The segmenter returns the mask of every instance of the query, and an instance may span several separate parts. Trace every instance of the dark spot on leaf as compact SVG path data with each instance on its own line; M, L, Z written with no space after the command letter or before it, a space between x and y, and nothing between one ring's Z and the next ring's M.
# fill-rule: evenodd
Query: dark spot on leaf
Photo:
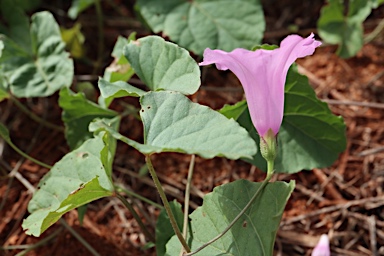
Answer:
M244 221L242 225L245 229L247 226L247 221Z
M141 112L144 112L144 109L141 109Z
M147 106L147 109L150 109L151 107L152 106Z
M90 155L86 152L81 152L76 155L81 158L85 159Z

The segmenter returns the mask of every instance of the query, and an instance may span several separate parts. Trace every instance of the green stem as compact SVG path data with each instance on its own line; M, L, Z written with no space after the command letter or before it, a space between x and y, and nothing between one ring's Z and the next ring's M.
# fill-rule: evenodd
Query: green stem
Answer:
M223 231L217 236L192 252L183 255L188 256L193 255L195 254L216 241L226 234L232 227L241 217L249 208L253 203L257 197L268 183L272 177L274 172L273 167L274 169L274 165L273 161L267 161L267 173L266 177L260 186L247 204L243 209Z
M117 192L122 192L130 196L136 197L136 198L153 206L161 210L161 209L165 208L163 206L144 197L134 192L123 188L117 185L115 185L115 188Z
M166 195L158 178L155 171L151 161L149 155L146 155L145 159L150 173L163 203L173 229L178 238L185 250L185 251L189 253L191 251L183 236L180 231L172 211L168 201Z
M61 218L60 220L60 224L61 224L77 239L92 255L96 256L100 256L100 255L85 239L79 234L69 225L68 224L65 220Z
M192 155L189 167L187 179L185 195L184 212L183 232L183 237L186 239L188 228L188 219L189 207L190 195L190 191L193 173L195 161L195 155Z
M19 154L25 158L39 165L48 169L50 169L53 167L51 166L46 164L32 157L25 153L16 146L12 141L8 140L5 141Z
M95 65L94 74L98 74L99 69L102 65L104 48L104 40L103 21L103 14L100 2L100 0L95 0L95 5L97 18L98 36L98 53L97 60Z
M150 234L148 230L142 221L140 217L135 210L131 204L126 200L124 196L123 196L118 193L116 193L116 196L124 205L131 213L139 225L142 230L144 234L149 240L150 241L154 242L155 240L155 239L152 234Z
M195 154L191 155L191 159L189 167L188 172L186 187L185 194L184 207L184 211L183 230L183 235L184 239L187 239L188 225L189 204L190 198L190 191L192 180L193 173L195 161ZM183 248L182 247L179 255L182 256L184 252Z
M270 176L272 176L274 171L274 162L273 160L271 161L267 161L267 177Z
M38 123L39 123L47 127L57 131L64 132L64 128L60 126L53 124L43 119L37 115L32 112L22 104L19 100L12 96L10 98L15 105L30 118Z

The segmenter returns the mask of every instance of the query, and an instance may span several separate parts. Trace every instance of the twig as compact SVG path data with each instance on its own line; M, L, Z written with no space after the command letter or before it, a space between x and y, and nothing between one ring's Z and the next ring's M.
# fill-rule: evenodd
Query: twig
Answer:
M65 228L69 230L72 235L81 243L95 256L99 256L99 254L74 230L66 223L64 219L61 218L59 221ZM36 190L36 188L26 179L18 172L14 172L14 177L20 181L31 193L34 193Z
M370 244L372 256L376 256L378 255L377 251L377 247L376 230L376 220L374 215L371 215L371 216L367 218L367 221L369 229Z
M383 18L380 22L371 33L367 35L364 39L364 44L366 44L370 42L376 38L381 32L384 28L384 20Z
M340 100L324 99L320 99L323 101L329 104L334 105L346 105L357 106L373 108L384 109L384 105L383 103L365 102L361 102L345 100L341 101Z
M362 205L367 203L380 202L382 206L383 204L384 206L384 196L379 196L381 197L373 197L355 200L350 201L345 203L346 204L339 204L327 207L322 208L318 210L305 214L299 215L286 220L281 223L281 226L290 224L308 218L325 213L326 213L342 209L346 209L352 206ZM381 205L376 206L379 207Z
M340 200L344 200L344 198L342 196L336 189L330 181L331 179L326 176L323 172L322 170L316 168L312 170L314 174L317 178L321 184L321 186L325 188L332 199Z
M35 249L45 244L51 240L55 237L60 233L62 232L63 228L56 229L53 233L37 242L35 244L25 245L24 245L26 249L21 252L18 253L14 256L22 256L34 249ZM5 250L12 248L13 247L10 246L6 247L1 248ZM14 249L22 249L20 248L13 248ZM21 247L19 246L13 246L16 247Z
M371 149L365 150L357 154L357 156L362 157L374 154L379 153L383 151L384 151L384 146L380 146L380 147L373 148Z

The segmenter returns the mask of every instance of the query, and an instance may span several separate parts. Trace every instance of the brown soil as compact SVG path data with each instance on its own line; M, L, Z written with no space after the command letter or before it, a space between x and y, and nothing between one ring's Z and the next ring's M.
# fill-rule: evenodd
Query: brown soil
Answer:
M298 61L300 72L307 75L319 98L328 101L334 114L343 116L347 127L348 147L331 167L302 172L292 175L277 175L278 180L296 180L297 185L286 208L276 242L276 255L309 255L322 233L327 233L331 241L332 255L384 255L384 101L384 34L380 34L375 40L364 46L357 56L346 60L341 59L335 54L335 46L325 46L318 49L314 55ZM0 250L0 255L15 255L22 250L11 247L36 244L36 248L26 254L31 255L92 255L61 223L55 224L39 238L29 237L21 229L21 221L28 216L27 207L31 194L26 186L27 182L35 186L47 170L21 157L7 145L0 157L0 244L9 250ZM79 224L77 210L66 214L63 219L101 255L155 255L154 249L144 249L147 241L129 211L115 198L105 198L90 204L83 225ZM62 133L51 130L31 120L10 101L0 102L0 119L9 128L13 142L30 155L48 164L53 164L69 151ZM264 173L246 163L219 158L208 160L197 158L193 182L195 189L192 195L192 209L202 204L201 195L211 191L215 186L241 178L256 181L263 180ZM311 13L302 11L309 6L291 9L297 1L291 0L292 5L279 4L275 6L264 4L267 20L266 43L277 43L290 32L286 29L289 24L296 24L304 35L315 27L322 1L313 1ZM125 145L119 144L116 156L114 177L115 181L143 196L160 203L157 193L149 177L138 175L139 170L145 163L142 155ZM234 103L243 98L242 88L231 72L221 72L211 69L204 81L201 89L192 99L216 109L227 103ZM190 156L178 154L163 154L153 156L154 165L170 199L176 198L182 203L185 182ZM104 5L105 20L106 50L111 49L118 35L127 35L134 30L139 31L139 37L148 33L135 19L125 17L134 17L132 3L124 4L120 1L114 1L120 8L118 13L108 5ZM61 111L57 103L58 95L47 98L22 100L23 104L37 114L61 126ZM97 49L97 40L89 40L95 33L95 11L92 7L80 17L89 49ZM121 132L132 138L140 141L142 132L141 124L131 117L127 117L122 124ZM145 212L142 216L153 233L158 209L136 200L136 209ZM374 12L365 24L366 31L371 31L384 16L384 10L382 6ZM90 74L89 68L80 63L76 66L78 74ZM59 19L63 26L70 27L71 21ZM129 103L138 105L136 100L125 99ZM107 58L102 65L108 65L111 60ZM115 109L122 108L116 103ZM52 239L43 241L51 235Z

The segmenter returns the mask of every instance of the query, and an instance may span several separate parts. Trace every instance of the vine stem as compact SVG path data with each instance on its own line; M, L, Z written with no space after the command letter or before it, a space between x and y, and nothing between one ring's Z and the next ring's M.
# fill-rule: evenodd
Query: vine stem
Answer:
M137 213L133 207L126 199L126 198L118 193L115 193L116 197L123 203L126 208L130 211L132 215L138 223L145 235L150 241L154 242L155 240L154 236L150 233L142 221L140 217Z
M78 240L92 255L96 256L100 256L100 255L86 240L71 227L62 217L59 221L61 225L62 225Z
M147 198L140 195L134 192L124 188L120 186L115 184L114 186L116 191L118 192L122 192L128 195L129 196L134 197L153 206L161 210L161 209L165 208L163 206L148 199Z
M32 157L25 153L14 144L13 143L11 140L5 140L8 144L9 145L19 154L25 158L39 165L48 169L50 169L53 167L40 161Z
M195 159L195 154L191 155L190 165L189 166L187 179L185 195L184 206L184 211L183 230L183 236L185 240L187 238L188 226L188 216L189 210L190 192L191 186L193 173L194 169ZM180 252L180 255L182 255L184 251L183 248L182 248Z
M165 193L159 180L153 166L149 155L146 155L145 158L146 163L148 167L148 169L151 175L159 194L161 198L165 209L170 220L170 222L175 233L185 250L188 254L191 251L178 226L175 218L173 214L170 206Z
M243 209L221 233L194 251L189 253L184 254L184 256L188 256L193 255L197 253L203 249L216 241L226 234L234 225L249 208L267 184L268 184L274 173L274 161L267 161L267 173L266 177L260 186L247 204Z
M104 40L103 21L103 13L101 5L100 0L95 0L94 2L95 4L97 19L98 34L98 38L99 42L98 41L97 59L96 64L94 70L94 74L97 74L99 70L99 69L102 65L104 48Z
M35 114L26 107L17 99L13 96L11 94L10 98L13 103L23 112L30 118L38 123L39 123L47 127L57 131L64 132L64 128L60 126L53 124L43 119L37 115Z

